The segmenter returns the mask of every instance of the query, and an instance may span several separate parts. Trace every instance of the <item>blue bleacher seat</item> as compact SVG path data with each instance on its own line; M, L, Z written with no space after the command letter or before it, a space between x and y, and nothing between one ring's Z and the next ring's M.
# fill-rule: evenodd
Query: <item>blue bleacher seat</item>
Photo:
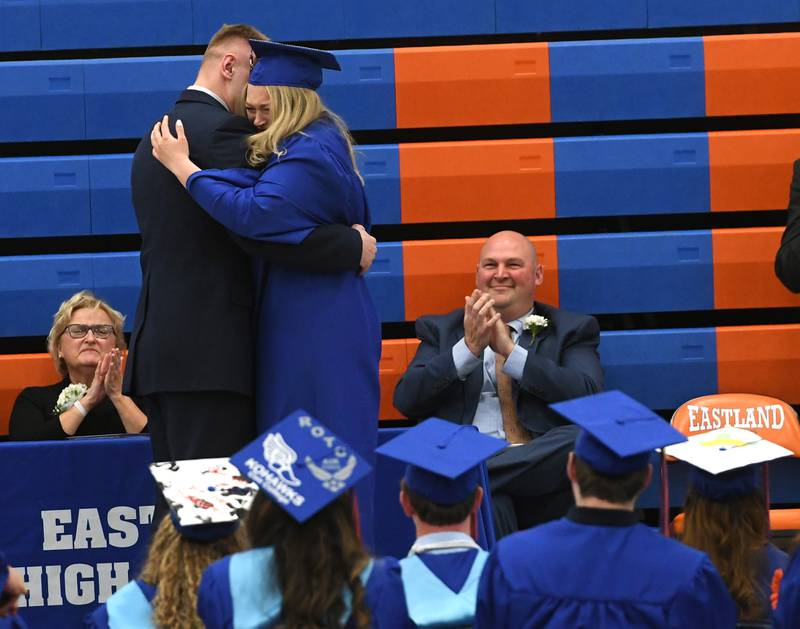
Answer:
M85 65L86 123L87 137L91 139L122 138L141 138L165 112L169 110L182 91L193 82L199 66L200 57L170 57L86 60Z
M501 33L510 33L597 30L647 28L647 0L608 0L604 2L597 2L593 0L573 0L566 2L559 0L540 0L533 2L526 0L496 0L496 32Z
M650 232L564 236L558 237L558 255L560 306L580 312L601 313L626 313L714 309L713 258L711 232L707 230L676 232Z
M93 254L92 259L93 281L92 287L96 295L107 301L116 309L126 315L124 330L131 331L139 295L141 283L141 271L139 263L139 252L122 252L120 253L107 253Z
M40 50L41 46L40 13L40 0L14 0L0 3L0 52Z
M753 24L783 22L795 22L800 20L800 4L795 0L648 0L648 27L655 28L700 25L718 25Z
M129 153L119 155L97 155L89 156L89 170L91 181L91 233L96 235L113 234L129 234L138 233L138 226L131 200L130 181L130 173L132 157Z
M377 256L366 276L367 284L376 307L381 321L405 321L404 284L402 243L398 242L379 243Z
M41 14L42 48L47 50L145 46L156 45L184 45L192 42L192 0L62 0L41 0Z
M394 56L392 49L377 49L375 50L336 51L336 56L342 68L340 72L326 71L324 78L324 82L319 92L326 105L342 117L351 129L387 129L396 127L395 75Z
M346 0L346 37L352 39L388 37L450 36L454 35L487 34L495 32L495 8L493 0L437 0L433 3L429 0L385 0L378 2L371 0Z
M0 124L0 142L22 142L85 139L84 82L82 61L39 61L34 62L10 62L0 63L0 83L3 89L0 99L3 115Z
M373 224L401 224L400 179L398 145L370 145L356 147L359 169L365 181L365 186Z
M606 332L601 333L600 354L605 376L606 389L619 389L655 409L673 409L689 399L718 390L716 334L714 328L692 329L664 329Z
M556 194L557 217L710 212L709 159L708 139L706 134L558 138L554 140Z
M629 40L553 43L549 45L552 120L556 122L567 121L673 118L705 116L705 81L702 37L642 40Z
M0 302L4 305L0 310L0 336L39 336L47 334L52 324L52 318L60 303L76 292L93 288L92 256L87 254L71 255L53 255L0 257Z
M85 235L91 232L90 209L90 182L88 161L85 156L69 157L43 157L8 159L0 160L0 238Z
M250 23L272 39L280 41L304 41L346 39L345 2L327 2L323 0L294 0L290 2L265 3L261 0L237 0L236 2L224 3L217 0L193 0L194 44L206 44L217 30L224 24Z

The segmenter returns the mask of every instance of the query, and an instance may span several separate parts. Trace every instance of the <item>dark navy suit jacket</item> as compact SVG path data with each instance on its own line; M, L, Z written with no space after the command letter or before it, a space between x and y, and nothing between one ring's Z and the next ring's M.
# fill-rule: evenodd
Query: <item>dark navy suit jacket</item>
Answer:
M233 237L196 204L175 177L154 158L148 130L134 154L131 177L133 202L142 238L141 258L142 284L130 346L124 385L126 392L142 395L166 392L223 391L252 395L253 383L253 349L255 345L254 290L250 261L245 250L273 262L321 272L357 269L361 253L360 235L345 225L320 226L298 246L255 242ZM169 113L172 132L176 120L181 118L190 145L190 159L202 169L246 167L246 136L255 130L246 119L230 114L215 98L196 90L185 90Z
M788 209L787 226L783 234L780 247L777 253L775 263L775 270L776 274L786 287L796 293L800 293L800 159L794 162Z
M529 346L530 332L524 331L517 342L529 351L519 388L517 407L520 420L534 437L542 435L550 429L568 423L546 406L551 403L600 392L603 387L603 375L598 353L599 325L593 317L570 312L536 302L535 313L547 317L549 324ZM483 383L483 369L477 368L463 381L459 379L452 356L452 348L464 336L462 308L448 314L422 317L416 321L416 333L421 343L413 360L395 389L394 405L409 418L418 420L433 416L459 423L472 424Z

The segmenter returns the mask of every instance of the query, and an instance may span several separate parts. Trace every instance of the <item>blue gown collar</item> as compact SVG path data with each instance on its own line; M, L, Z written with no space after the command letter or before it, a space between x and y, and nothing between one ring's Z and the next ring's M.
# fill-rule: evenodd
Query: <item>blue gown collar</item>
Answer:
M567 519L579 524L622 527L629 526L639 523L640 517L636 511L631 511L623 509L603 509L575 506L570 509L566 516Z

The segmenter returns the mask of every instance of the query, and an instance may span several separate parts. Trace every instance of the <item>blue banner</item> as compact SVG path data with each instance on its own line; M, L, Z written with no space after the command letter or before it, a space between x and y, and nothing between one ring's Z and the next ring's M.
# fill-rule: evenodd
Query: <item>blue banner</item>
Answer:
M151 459L149 439L145 437L80 439L67 442L0 443L0 470L4 479L3 506L0 512L0 546L10 563L22 573L29 591L18 612L32 629L80 627L84 616L137 574L145 553L153 511L154 483L147 467Z

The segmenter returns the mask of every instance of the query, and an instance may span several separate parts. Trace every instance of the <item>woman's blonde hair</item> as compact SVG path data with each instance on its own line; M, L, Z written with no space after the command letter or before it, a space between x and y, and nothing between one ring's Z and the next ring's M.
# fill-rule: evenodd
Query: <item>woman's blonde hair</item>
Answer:
M317 92L306 88L282 86L256 86L250 85L247 89L265 89L269 97L271 118L270 124L263 130L248 137L248 162L255 167L263 167L272 155L280 157L285 151L280 148L285 139L295 133L299 132L316 120L323 117L331 121L337 128L346 142L354 171L363 182L358 168L351 134L343 120L325 106Z
M61 304L53 319L53 324L47 338L47 349L53 360L58 373L63 377L68 375L66 363L59 355L58 343L61 336L66 329L76 311L85 308L99 309L104 311L110 319L113 325L117 348L126 349L126 344L123 332L124 316L103 300L98 298L90 291L84 290L75 294Z
M196 542L183 537L176 529L168 514L161 521L153 538L146 561L139 578L157 588L156 594L152 601L153 611L153 623L156 627L174 629L193 629L204 626L197 613L197 590L204 570L213 562L223 557L241 551L245 546L245 536L241 528L234 534L217 541L209 543Z

